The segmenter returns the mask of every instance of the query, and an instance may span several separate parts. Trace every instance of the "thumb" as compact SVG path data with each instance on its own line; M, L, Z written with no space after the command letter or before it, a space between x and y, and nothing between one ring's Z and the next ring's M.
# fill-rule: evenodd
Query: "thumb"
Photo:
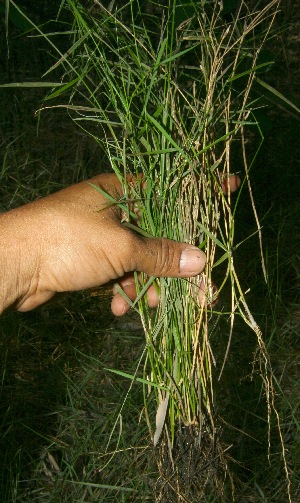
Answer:
M135 249L132 258L132 270L143 272L150 276L163 277L184 277L195 276L201 272L205 266L206 258L205 254L198 247L185 243L181 243L171 240L163 238L144 238L136 237Z

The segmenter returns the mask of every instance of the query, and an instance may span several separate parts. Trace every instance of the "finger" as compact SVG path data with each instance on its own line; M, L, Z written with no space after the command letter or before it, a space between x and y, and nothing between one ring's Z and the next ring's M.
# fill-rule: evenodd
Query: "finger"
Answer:
M224 177L221 184L223 192L226 194L232 193L236 191L240 186L241 184L241 180L239 176L237 175L230 175Z
M116 316L121 316L128 312L130 308L130 305L126 299L122 294L115 290L113 290L117 292L115 293L114 294L111 303L111 307L112 313ZM134 283L133 284L125 286L122 289L127 298L129 298L132 302L135 300L136 296L136 289Z
M154 285L150 285L150 286L147 291L147 300L149 308L156 308L159 302L159 293L157 289Z
M176 277L181 278L195 276L203 270L206 260L206 256L200 249L195 246L163 238L146 238L130 233L127 237L131 242L126 246L127 254L126 258L127 262L124 266L125 271L129 272L134 271L140 271L145 273L149 276L160 277Z
M203 279L199 288L198 298L200 306L205 306L203 307L211 308L215 306L218 302L219 301L218 290L216 284L211 280L209 280L207 285L205 279Z
M113 296L111 304L111 310L115 316L121 316L126 313L127 313L130 308L130 303L125 299L128 298L132 302L136 301L137 294L135 280L133 275L131 275L126 277L113 286ZM157 307L159 300L159 295L157 290L154 285L150 285L146 293L147 300L149 308L153 308ZM120 288L123 290L124 294L120 293Z

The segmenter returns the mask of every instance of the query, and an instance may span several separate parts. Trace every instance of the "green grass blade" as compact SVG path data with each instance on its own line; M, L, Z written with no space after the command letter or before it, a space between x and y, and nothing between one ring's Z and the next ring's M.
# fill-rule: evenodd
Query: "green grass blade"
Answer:
M128 379L132 381L135 381L142 384L163 390L168 392L169 390L168 388L162 385L153 382L146 379L141 378L131 374L129 374L125 372L113 369L107 368L103 369L105 370L115 374Z
M95 488L112 490L117 491L128 492L132 492L135 490L134 489L126 487L121 486L117 486L88 482L79 481L71 480L65 480L65 482L73 485L77 485L90 487Z
M299 108L291 101L281 93L273 87L262 80L260 78L256 77L255 79L258 84L259 84L266 89L275 96L281 101L285 103L290 107L293 109L298 113L300 113L300 108Z
M245 76L253 73L262 68L266 66L270 66L270 65L274 64L274 61L269 61L255 66L239 74L233 75L233 76L228 78L227 81L228 83L236 80Z
M62 83L54 82L17 82L13 83L9 83L0 85L1 88L12 88L10 87L19 88L34 88L61 87L65 84Z
M214 235L202 224L198 222L197 225L199 227L200 231L205 233L209 238L221 248L228 253L228 251L225 245Z
M167 142L171 143L176 150L178 152L183 156L185 160L189 160L188 156L186 154L174 140L163 127L155 118L146 112L146 115L150 122L152 122L158 130L163 136L163 138L167 140Z

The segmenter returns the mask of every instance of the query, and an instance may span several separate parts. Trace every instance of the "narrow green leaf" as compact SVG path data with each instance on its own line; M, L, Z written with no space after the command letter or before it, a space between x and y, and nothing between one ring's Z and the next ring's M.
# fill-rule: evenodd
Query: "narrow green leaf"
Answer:
M168 41L168 39L166 37L162 42L158 54L157 58L155 62L155 67L158 67L160 65L161 59L167 43Z
M203 249L206 245L207 241L207 235L203 241L202 241L198 247L199 249Z
M155 281L155 277L151 276L147 282L139 293L137 297L134 302L134 307L136 306L141 299L146 293L148 289L153 283Z
M123 225L128 228L138 233L147 238L151 238L154 236L137 226L129 222L125 222Z
M236 133L237 133L237 129L233 129L221 137L211 143L198 152L197 153L197 157L198 157L210 149L214 146L221 142L226 140L229 137Z
M275 62L273 61L269 61L253 67L239 74L233 76L227 79L227 82L231 82L245 76L254 72L258 70L259 69L272 64Z
M140 378L125 372L119 371L114 369L104 368L104 370L111 372L122 377L124 377L137 382L153 387L160 389L161 390L168 391L170 390L166 387L147 380L147 379Z
M148 156L162 154L175 152L179 151L175 148L166 148L164 149L150 150L146 152L137 152L132 154L128 154L131 158L132 156L134 157L139 156L137 157L144 156Z
M223 254L221 258L213 264L213 268L217 267L219 265L224 261L230 257L230 254L227 250L227 252Z
M281 93L273 87L260 79L257 76L256 78L256 82L273 94L282 101L289 105L292 108L299 113L300 113L300 109L292 102Z
M43 75L43 77L44 77L60 65L65 61L67 60L70 55L74 52L76 48L80 46L85 39L90 35L90 32L87 32L78 40L73 45L67 52L63 54L59 60L46 71Z
M93 487L94 488L107 489L119 491L128 492L133 492L133 489L131 488L119 486L108 485L104 484L100 484L88 482L79 481L71 480L66 480L65 482L72 484L87 486Z
M115 283L114 287L119 294L121 295L131 308L137 311L134 304L131 300L126 294L123 289L122 289L118 283Z
M5 3L5 20L6 34L6 38L8 41L9 25L9 14L10 4L10 0L6 0Z
M90 185L102 195L106 197L110 203L108 205L104 205L99 211L100 211L104 210L108 208L112 205L116 205L124 211L124 213L129 214L132 218L137 219L137 216L132 212L128 210L128 205L127 207L125 198L117 200L98 186L89 182L86 182Z
M148 119L152 122L161 133L166 140L172 144L179 153L188 161L189 161L189 159L187 155L185 153L173 139L167 132L163 127L154 117L150 115L146 112L146 115Z
M79 76L72 80L68 83L64 85L60 88L44 98L44 101L48 101L49 100L55 98L60 95L75 84L80 80L82 79Z
M215 243L221 248L225 251L228 252L228 251L224 244L215 237L205 226L198 222L197 225L200 229L202 233L203 232Z
M176 53L162 61L161 64L162 65L163 65L169 62L173 61L178 58L194 49L195 48L201 44L197 44L195 45L190 47L180 52Z
M18 88L22 88L26 87L27 88L56 87L60 87L64 85L63 83L51 82L19 82L15 83L11 83L5 84L0 85L0 87L5 88L15 87Z
M9 30L9 24L12 23L16 27L23 32L25 32L33 27L25 18L22 12L17 10L14 6L12 0L3 0L3 3L0 2L0 15L3 11L6 19L4 19L6 34L6 38L8 38Z

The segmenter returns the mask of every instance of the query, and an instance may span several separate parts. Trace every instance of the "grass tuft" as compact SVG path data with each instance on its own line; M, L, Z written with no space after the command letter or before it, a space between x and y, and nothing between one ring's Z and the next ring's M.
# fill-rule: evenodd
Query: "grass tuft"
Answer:
M266 401L268 430L265 440L270 448L275 421L282 466L285 471L284 493L278 488L277 494L290 499L291 460L287 454L288 433L275 406L275 396L282 383L271 367L267 346L256 318L248 306L248 292L239 265L241 250L253 231L239 241L236 236L236 216L245 197L249 198L256 223L262 266L266 282L273 279L264 256L261 229L250 177L264 138L257 115L264 103L257 89L263 87L297 112L297 107L263 80L263 72L270 70L273 59L261 63L260 56L269 37L280 2L272 0L259 9L242 0L233 13L222 11L222 2L148 2L128 1L125 5L110 1L109 6L96 0L88 7L77 1L67 0L64 5L72 19L70 47L64 53L54 44L51 34L33 26L51 45L59 58L44 74L44 86L50 89L39 112L66 111L83 135L90 135L105 155L106 165L115 172L123 185L124 199L116 201L108 197L108 204L119 204L124 215L124 224L146 236L160 236L196 244L206 252L207 263L204 273L191 280L135 277L139 296L131 307L139 312L146 344L133 366L81 359L79 364L87 371L80 385L66 373L62 375L69 385L65 410L58 414L59 426L57 435L41 455L36 477L28 493L28 501L54 501L58 493L64 501L71 497L76 501L131 501L151 497L145 486L153 488L157 501L232 501L242 482L235 477L231 446L223 434L224 422L219 416L218 385L225 381L233 347L237 345L236 328L243 321L255 335L253 379L259 374ZM92 401L89 384L99 381L103 369L116 394L110 392L111 405L122 404L103 415ZM222 185L231 173L239 173L244 180L237 195L223 194ZM155 313L147 307L144 292L151 282L160 291L160 303ZM226 310L208 307L215 299L212 287L212 272L219 285L219 292L227 298ZM251 490L262 502L267 500L268 492L256 475L251 482ZM226 326L227 349L220 351L214 335L219 326ZM129 425L138 424L144 433L137 438L124 434L126 421ZM297 432L296 410L286 395L284 405ZM117 473L122 463L129 467L126 481ZM141 176L143 183L128 184L128 176ZM206 304L199 300L199 288L205 289ZM138 481L134 475L137 468L146 476ZM258 411L257 419L260 425L266 419ZM62 79L50 78L60 70ZM3 176L10 171L4 161ZM126 387L118 394L120 382ZM236 403L237 410L242 410L242 404ZM154 446L149 447L149 433ZM252 145L256 135L259 144ZM91 409L94 415L85 414Z

